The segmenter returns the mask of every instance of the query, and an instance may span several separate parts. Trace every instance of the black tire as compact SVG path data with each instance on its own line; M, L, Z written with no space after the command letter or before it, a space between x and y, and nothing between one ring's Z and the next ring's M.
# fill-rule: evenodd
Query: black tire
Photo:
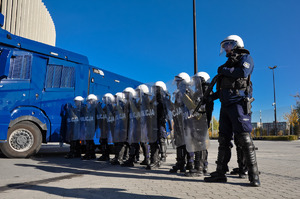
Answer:
M39 150L41 146L42 140L42 135L40 130L36 125L31 122L27 121L23 121L14 125L14 126L8 129L7 136L7 142L5 143L1 143L0 146L1 150L5 156L9 157L10 158L27 158L37 153Z

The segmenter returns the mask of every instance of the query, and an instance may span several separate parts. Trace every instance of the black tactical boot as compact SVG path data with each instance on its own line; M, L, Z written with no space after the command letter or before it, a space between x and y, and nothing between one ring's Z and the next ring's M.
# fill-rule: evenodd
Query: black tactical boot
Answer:
M238 168L234 168L233 171L230 172L230 174L235 175L239 175L239 178L246 178L247 176L247 169L244 156L243 153L242 148L239 142L238 143L238 139L237 137L239 136L234 136L234 142L236 146L237 156L237 162L239 167Z
M160 138L159 142L160 148L161 157L160 160L162 162L166 162L166 155L167 147L165 142L165 138Z
M159 147L157 143L152 143L151 145L150 143L151 151L151 161L150 165L147 165L146 169L150 170L154 170L160 167L159 154Z
M177 155L176 162L175 166L172 167L172 169L170 169L170 173L177 173L179 169L180 172L186 172L185 165L185 161L186 151L185 146L181 146L176 148L176 153Z
M204 180L206 182L227 182L227 178L225 174L224 173L220 173L217 171L210 173L210 177L205 177Z
M75 158L76 143L76 141L70 141L70 151L66 156L65 158L67 159L71 159Z
M128 167L134 167L134 163L136 154L136 151L137 147L135 143L133 145L132 143L129 147L129 159L124 162L123 161L123 165L122 163L121 166Z
M203 174L207 174L208 170L208 160L207 162L208 156L208 152L206 149L205 153L206 151L205 155L203 169Z
M186 170L190 170L193 169L194 165L194 153L187 153L187 159Z
M206 182L227 182L226 172L229 171L228 168L228 163L231 157L231 148L230 141L225 138L226 137L219 136L219 140L218 138L219 144L218 150L217 167L216 172L211 173L210 176L211 177L205 177L204 180Z
M141 146L143 151L144 159L140 164L141 165L148 165L150 164L149 149L150 146L149 145L145 143L141 143Z
M122 158L124 154L125 147L121 144L123 143L115 143L115 157L109 162L113 165L119 165L123 163L123 158Z
M245 157L246 162L248 170L248 175L251 187L252 186L259 187L260 185L259 174L256 157L255 147L251 138L250 133L246 132L239 135L238 136L238 140L242 148L244 157Z
M86 140L86 154L80 158L83 160L89 160L95 158L95 154L93 154L93 140Z
M99 161L109 161L109 155L108 146L107 139L103 139L100 141L101 153L102 151L102 156L101 156L96 160Z
M199 152L195 152L194 168L190 170L185 175L188 177L197 177L203 175L203 171L206 155L206 151L197 151Z

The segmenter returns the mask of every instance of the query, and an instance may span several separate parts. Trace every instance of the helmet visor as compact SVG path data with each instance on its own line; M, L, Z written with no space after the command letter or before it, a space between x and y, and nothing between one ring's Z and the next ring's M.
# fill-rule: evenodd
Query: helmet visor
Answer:
M226 54L228 53L237 46L237 42L232 40L226 40L228 41L224 41L221 43L220 56L221 56L225 54L224 52L226 52Z

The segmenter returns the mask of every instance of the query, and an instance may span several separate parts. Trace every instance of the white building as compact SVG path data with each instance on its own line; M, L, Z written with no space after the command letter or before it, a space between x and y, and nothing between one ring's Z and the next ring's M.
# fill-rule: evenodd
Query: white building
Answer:
M12 34L27 38L33 40L54 46L56 41L56 33L54 24L52 18L49 13L42 0L0 0L0 10L4 17L4 24L2 28L12 33Z

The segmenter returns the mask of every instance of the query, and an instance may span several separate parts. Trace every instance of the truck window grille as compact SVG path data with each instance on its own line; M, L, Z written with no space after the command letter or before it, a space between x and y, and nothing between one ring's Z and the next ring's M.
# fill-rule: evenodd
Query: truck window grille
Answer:
M55 66L51 65L48 65L47 68L46 86L47 88L51 88L52 86L53 79L54 69Z
M10 65L8 79L30 79L31 77L31 70L32 56L30 55L19 55L21 56L16 56L11 58L10 61Z
M74 88L75 86L75 69L74 67L70 67L57 65L48 65L47 68L46 84L46 88Z
M58 88L60 87L62 72L62 68L64 67L60 66L56 66L55 69L54 77L53 82L53 88Z

